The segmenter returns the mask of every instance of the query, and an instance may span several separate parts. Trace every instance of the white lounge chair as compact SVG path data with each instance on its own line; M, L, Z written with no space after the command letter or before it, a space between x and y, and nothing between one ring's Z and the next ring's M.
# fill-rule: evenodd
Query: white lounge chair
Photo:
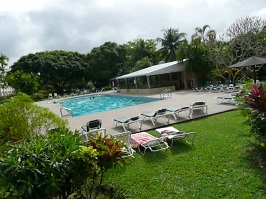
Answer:
M89 121L86 123L87 124L80 127L80 128L82 136L84 140L84 141L88 141L88 134L92 136L95 136L95 133L99 131L99 132L103 132L104 136L106 133L106 129L104 128L102 128L102 120L100 119L97 119Z
M187 112L188 110L189 112L189 107L188 106L186 107L179 108L173 107L166 108L168 112L169 111L173 116L175 120L176 119L177 121L180 112L185 112L188 118L189 116Z
M82 129L81 134L81 136L83 139L85 143L89 141L88 137L91 136L96 137L97 133L99 135L101 134L102 136L106 136L106 129L104 128L98 128L100 129L95 129L88 131L83 131Z
M138 118L140 117L138 116L134 117L130 117L132 118L125 117L121 117L115 118L112 120L116 123L115 124L117 128L117 124L121 124L125 132L128 131L129 125L129 124L136 123L137 123L139 130L141 130L142 123L142 119Z
M207 114L208 108L206 104L206 102L202 101L198 101L196 102L190 103L189 108L189 113L188 117L189 117L191 118L193 114L194 110L198 110L199 109L203 111L204 111L204 108L206 112L204 113Z
M150 134L146 132L139 132L141 133L132 134L131 137L133 141L138 143L138 147L137 147L139 151L143 156L148 148L151 152L153 152L160 151L169 148L169 147L164 137L157 138ZM141 148L145 148L144 149L142 153Z
M164 119L168 122L166 123L169 123L169 116L167 119L166 116L168 116L172 113L167 113L167 109L163 108L164 109L160 109L157 111L149 112L151 111L147 112L141 112L143 113L139 114L143 116L143 120L146 120L144 119L149 118L154 126L156 125L157 119L161 117L166 118Z
M124 142L125 147L121 150L127 153L127 157L134 157L134 152L135 152L132 148L130 144L131 138L131 133L130 131L126 131L128 132L118 133L113 135L114 138L122 142L123 144Z
M194 146L195 132L188 132L188 133L180 131L177 129L171 126L167 127L156 129L157 132L171 141L170 147L172 147L174 139L175 140L179 140L183 139L187 142L186 143L193 145L191 146ZM188 137L192 137L191 141L188 140Z
M216 97L216 98L219 103L219 104L228 103L235 103L235 100L236 96L230 96L232 95L228 96L220 96Z
M100 119L96 119L94 120L88 121L86 124L86 125L81 126L81 129L86 132L87 132L94 129L100 129L102 125L102 120Z

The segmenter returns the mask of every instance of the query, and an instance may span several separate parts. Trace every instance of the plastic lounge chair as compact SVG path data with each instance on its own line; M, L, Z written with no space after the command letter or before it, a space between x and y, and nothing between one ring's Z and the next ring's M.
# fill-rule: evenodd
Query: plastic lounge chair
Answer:
M86 131L82 130L81 135L81 136L83 139L85 143L89 141L88 136L91 136L96 137L97 133L99 135L101 134L102 136L106 136L106 129L104 128L98 128L100 129L95 129L88 131Z
M180 131L171 126L170 126L168 127L167 127L156 129L157 132L161 134L161 136L165 137L166 138L171 141L170 147L172 147L174 139L175 140L179 140L183 139L189 144L192 146L194 146L195 132L188 132L188 133ZM188 137L192 137L191 141L188 140Z
M193 115L193 111L195 110L200 109L204 111L205 108L205 110L207 115L207 108L208 110L206 103L207 102L202 101L198 101L196 102L190 103L189 109L189 113L188 117L192 118L190 117Z
M132 148L130 144L131 138L131 133L130 131L126 131L128 132L118 133L113 135L114 138L121 141L123 144L124 142L125 147L121 150L127 153L128 154L127 157L134 157L134 152L135 152Z
M133 140L139 144L138 149L141 154L144 155L147 149L148 149L152 152L160 151L169 148L169 147L164 137L157 138L150 134L146 132L139 132L141 133L132 134L131 137ZM141 148L145 148L144 149L142 153Z
M136 123L137 123L137 124L139 128L139 130L141 130L142 122L142 120L138 117L140 116L135 116L137 117L132 117L130 118L126 117L122 117L114 118L113 121L115 122L116 126L116 128L118 123L121 124L125 132L128 130L129 126L129 124Z
M174 107L168 107L170 108L166 108L168 112L169 111L173 116L175 120L176 119L177 121L180 112L185 112L188 117L189 117L188 113L186 112L189 111L189 107L176 108Z
M81 126L81 130L84 132L89 132L95 129L100 129L102 125L102 120L100 119L96 119L94 120L88 121L86 124L86 125Z
M233 95L229 96L219 96L215 98L218 100L219 104L228 103L235 103L235 100L236 96L231 96Z
M166 118L164 119L168 122L166 123L169 123L169 117L167 120L166 116L170 114L168 112L167 114L167 109L163 108L164 109L159 109L158 111L152 112L144 112L139 115L141 115L145 118L143 118L144 121L146 117L147 118L149 118L154 126L155 126L158 118L161 117Z

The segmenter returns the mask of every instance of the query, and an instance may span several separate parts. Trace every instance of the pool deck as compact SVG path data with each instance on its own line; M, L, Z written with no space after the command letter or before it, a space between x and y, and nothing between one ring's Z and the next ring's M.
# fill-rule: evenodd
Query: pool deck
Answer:
M231 93L196 92L191 90L183 90L181 91L172 92L172 97L157 101L119 109L98 113L81 116L74 117L67 115L62 118L68 120L69 124L69 128L74 131L75 130L80 130L81 126L86 124L87 121L93 120L98 118L102 119L102 127L107 129L107 134L112 134L121 132L125 132L124 131L121 125L115 126L113 119L119 117L130 117L139 116L141 112L150 111L156 111L160 109L160 108L175 107L179 108L187 106L192 102L199 101L205 101L208 107L208 115L210 115L235 109L238 108L234 105L225 103L220 105L216 98L216 97L221 96L227 96ZM142 122L142 126L141 131L146 131L161 127L168 126L181 122L183 122L191 119L187 117L186 112L181 112L176 121L171 114L169 122L169 124L162 117L157 120L156 126L155 127L149 119ZM43 101L35 103L41 106L48 108L57 115L61 117L60 109L61 107L59 103L53 103L62 99L52 99ZM192 119L194 119L206 116L203 111L199 110L195 110ZM132 133L140 131L136 123L130 124L129 129ZM105 91L97 94L109 94L122 95L115 91ZM156 94L152 95L145 95L145 97L151 97L160 98L160 94Z

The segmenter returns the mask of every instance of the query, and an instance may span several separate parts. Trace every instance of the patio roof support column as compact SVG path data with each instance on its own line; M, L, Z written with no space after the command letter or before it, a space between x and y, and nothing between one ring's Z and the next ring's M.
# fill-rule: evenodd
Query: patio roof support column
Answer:
M147 78L148 90L149 88L149 95L150 93L150 85L149 76L146 76Z
M125 77L125 81L126 89L128 92L128 87L127 80Z
M137 84L136 77L134 77L134 82L136 90L137 95L138 93L138 89Z
M256 65L254 65L253 68L254 83L256 84Z
M120 93L120 88L119 81L120 80L116 79L117 83L117 91L118 89Z

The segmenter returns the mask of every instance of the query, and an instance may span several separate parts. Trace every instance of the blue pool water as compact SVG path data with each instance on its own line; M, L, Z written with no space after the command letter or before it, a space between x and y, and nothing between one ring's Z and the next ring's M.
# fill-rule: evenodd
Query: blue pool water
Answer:
M72 110L73 111L73 115L71 116L78 116L90 114L112 110L140 104L157 101L161 99L157 98L139 97L128 96L108 95L95 95L93 96L84 96L67 99L60 101L61 106Z

